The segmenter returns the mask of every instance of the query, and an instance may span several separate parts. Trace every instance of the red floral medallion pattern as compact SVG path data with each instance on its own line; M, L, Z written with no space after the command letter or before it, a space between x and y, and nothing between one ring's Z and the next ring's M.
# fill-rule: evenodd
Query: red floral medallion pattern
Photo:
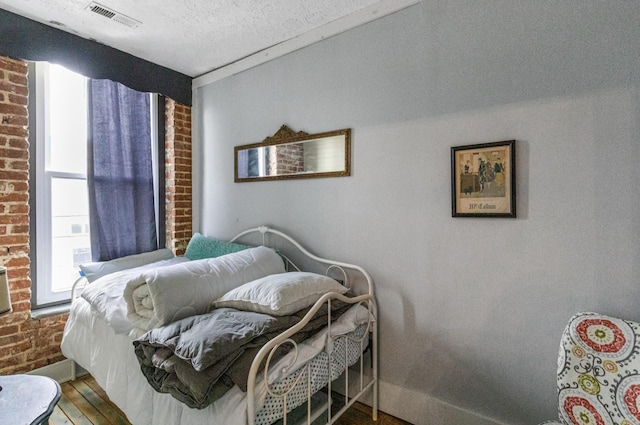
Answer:
M640 422L640 411L638 406L640 395L640 384L632 384L625 392L624 397L624 401L631 414Z
M566 413L571 421L572 424L579 425L589 424L598 425L605 425L605 422L601 415L597 412L596 408L585 398L572 396L574 397L567 397L564 402L564 408Z
M616 353L625 347L626 340L622 330L610 321L605 319L585 319L578 324L576 330L581 340L596 352L607 353Z

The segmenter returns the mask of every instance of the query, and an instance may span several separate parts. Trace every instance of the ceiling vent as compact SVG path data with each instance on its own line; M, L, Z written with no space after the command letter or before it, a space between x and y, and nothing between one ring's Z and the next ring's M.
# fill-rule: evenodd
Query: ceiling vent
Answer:
M103 17L111 20L131 28L135 28L142 23L123 14L106 7L100 4L95 2L91 2L86 8L90 11Z

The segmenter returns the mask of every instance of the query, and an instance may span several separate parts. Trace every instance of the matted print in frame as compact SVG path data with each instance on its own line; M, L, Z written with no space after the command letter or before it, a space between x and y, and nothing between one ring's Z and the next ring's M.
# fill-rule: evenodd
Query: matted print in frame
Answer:
M516 218L515 167L515 140L506 141L453 147L451 149L452 173L452 217L501 217Z

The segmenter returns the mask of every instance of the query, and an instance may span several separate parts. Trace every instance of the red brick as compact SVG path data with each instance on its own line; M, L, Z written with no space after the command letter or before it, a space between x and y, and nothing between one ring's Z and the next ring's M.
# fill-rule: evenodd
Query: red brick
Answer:
M17 160L13 160L10 164L11 169L17 171L28 171L29 169L29 165L28 161Z
M11 73L8 78L10 82L21 85L26 86L27 86L28 83L27 76L23 74L19 74Z
M16 72L27 76L28 67L26 62L5 57L0 57L0 69L3 69L7 71Z
M19 245L28 244L29 240L28 235L7 235L9 236L4 236L0 238L0 245L5 245L3 246L12 245Z
M8 98L9 102L18 105L28 106L28 96L13 93L9 93ZM4 101L4 97L2 97L1 99L0 97L0 101Z
M28 125L28 121L27 117L23 116L13 115L4 115L1 120L2 123L11 125L27 127Z
M24 356L8 356L5 358L1 358L5 355L0 347L0 375L13 374L15 370L20 370L15 367L21 365L25 362Z
M19 326L15 324L10 324L12 325L3 325L5 326L0 325L0 337L17 334L19 331Z
M10 104L0 104L0 114L13 115L21 116L23 117L27 117L27 108L23 106L19 106Z
M7 267L15 268L22 267L28 267L30 264L30 259L27 257L13 257L15 258L11 258L8 262L4 262Z
M5 358L17 355L17 354L22 353L32 348L32 343L28 340L23 340L19 342L12 345L8 345L4 346L0 345L0 364L3 360L1 359Z
M11 138L9 139L8 140L8 147L13 148L20 149L28 151L29 145L29 141L23 138Z
M11 234L24 234L29 232L29 225L27 224L25 225L16 225L12 226L11 230Z
M0 156L5 158L14 159L28 159L29 155L28 156L28 151L16 149L0 149Z
M0 170L0 181L4 180L5 181L23 181L27 182L28 180L28 174L27 172L19 171L14 171Z
M14 204L9 206L9 214L19 214L28 215L29 213L29 205L27 204Z
M18 223L23 223L25 222L25 218L21 216L12 215L8 214L3 214L0 218L0 223L4 225L8 225ZM2 187L1 184L0 187Z
M23 96L28 96L28 88L25 86L23 86L16 84L11 83L6 81L0 81L0 91L3 91L9 93L7 94L11 94L11 93Z
M21 302L13 303L13 310L16 312L29 312L31 309L31 303L27 301L19 301Z
M24 127L17 127L6 125L0 125L0 133L7 135L25 137L29 136L28 135L28 130Z
M24 202L24 203L28 202L28 194L26 193L12 193L4 194L0 193L0 202Z

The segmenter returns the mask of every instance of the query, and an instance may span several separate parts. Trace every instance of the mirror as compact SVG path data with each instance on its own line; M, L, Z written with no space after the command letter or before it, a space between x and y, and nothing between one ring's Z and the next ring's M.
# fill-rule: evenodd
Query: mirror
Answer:
M350 176L350 129L341 130L315 134L309 134L302 131L296 133L284 125L272 137L268 137L259 143L234 147L235 175L235 182L263 181L268 180Z

